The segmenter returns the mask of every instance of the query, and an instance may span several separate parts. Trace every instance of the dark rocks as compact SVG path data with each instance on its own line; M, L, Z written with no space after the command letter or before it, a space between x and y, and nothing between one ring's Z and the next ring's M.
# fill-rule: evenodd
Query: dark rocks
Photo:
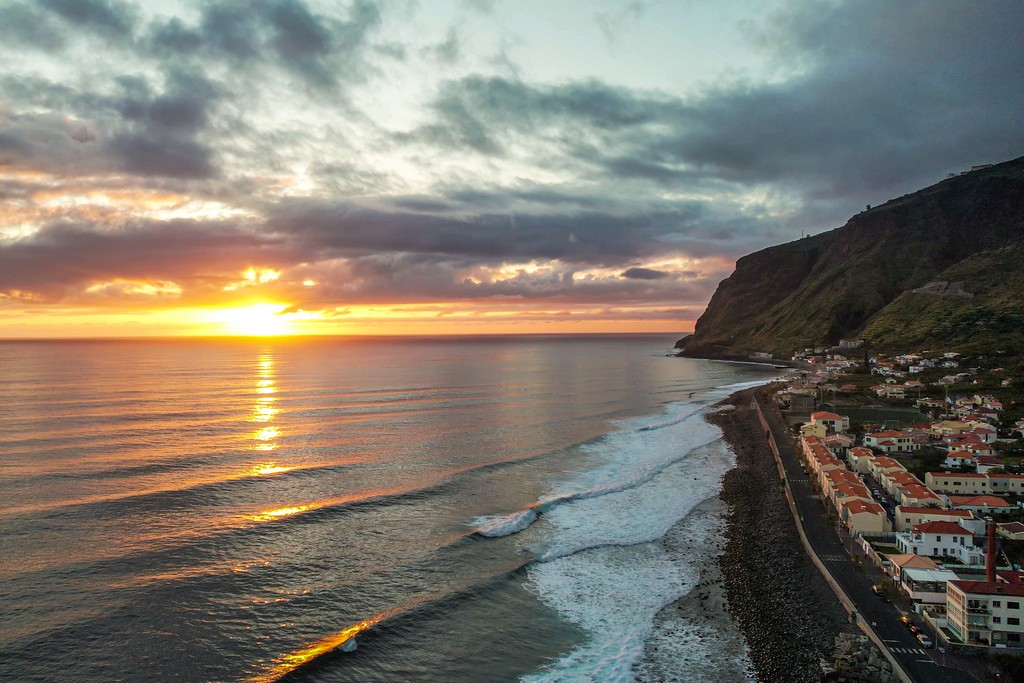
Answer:
M711 414L708 419L722 428L737 457L737 467L726 475L720 497L729 507L726 530L726 548L720 559L720 568L732 614L745 635L758 679L761 683L818 681L822 678L821 660L831 660L836 636L849 628L846 612L806 554L800 542L783 491L778 485L778 471L755 414L749 409L750 393L742 392L728 401L737 407L731 412Z
M840 634L835 641L834 659L832 663L822 662L823 675L822 680L831 683L896 683L899 679L893 672L890 663L886 661L878 649L866 636L859 634Z

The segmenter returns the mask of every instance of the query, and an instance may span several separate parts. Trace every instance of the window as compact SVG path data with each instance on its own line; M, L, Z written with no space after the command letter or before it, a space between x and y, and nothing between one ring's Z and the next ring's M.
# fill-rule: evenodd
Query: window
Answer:
M1014 617L1009 617L1007 620L1007 624L1010 625L1020 625L1020 618Z
M1007 636L1008 641L1016 642L1020 642L1021 638L1020 633L1009 633L1005 635Z
M995 617L992 617L992 622L995 623L1001 623L1001 617L997 616L993 616Z
M1019 609L1020 607L1020 603L1018 602L1008 602L1007 604L1007 608L1010 609Z
M1001 607L1001 601L995 600L993 601L992 602L992 606L995 607Z
M937 535L936 537L936 541L937 543L941 543L942 542L941 537L941 535Z

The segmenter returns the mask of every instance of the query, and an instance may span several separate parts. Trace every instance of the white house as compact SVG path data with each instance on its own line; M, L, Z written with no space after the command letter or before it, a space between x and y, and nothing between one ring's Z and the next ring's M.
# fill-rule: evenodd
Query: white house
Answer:
M972 533L961 525L950 521L933 521L916 525L908 532L897 532L896 543L901 552L934 557L952 557L962 564L975 566L984 565L985 553L974 545Z
M1024 584L999 582L973 581L948 581L947 586L947 626L964 643L975 645L1019 647L1024 643L1024 624L1022 620L1024 616Z
M903 453L916 451L921 448L921 444L916 442L912 434L894 430L889 430L864 435L864 446L871 448L875 448L888 454L897 453Z
M984 521L975 519L974 513L967 510L953 510L928 507L918 507L897 505L895 512L896 527L898 531L910 531L914 526L931 521L950 521L960 524L976 533L984 533Z
M848 431L850 422L848 417L831 412L825 411L819 411L811 413L810 420L812 424L823 424L826 429L826 433L840 433Z
M950 570L941 568L930 569L924 568L904 568L900 574L899 586L914 603L926 606L945 605L947 598L947 582L961 579L956 573Z

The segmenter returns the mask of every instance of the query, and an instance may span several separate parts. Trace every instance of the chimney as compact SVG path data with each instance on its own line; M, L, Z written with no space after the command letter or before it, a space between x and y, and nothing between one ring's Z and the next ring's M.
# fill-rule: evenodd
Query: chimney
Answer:
M987 517L986 529L987 533L986 582L993 583L997 582L996 567L997 560L996 545L996 525L991 517Z

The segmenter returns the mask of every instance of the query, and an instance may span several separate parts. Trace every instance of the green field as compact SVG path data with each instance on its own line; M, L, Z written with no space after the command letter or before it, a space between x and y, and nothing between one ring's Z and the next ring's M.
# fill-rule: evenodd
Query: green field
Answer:
M863 406L859 407L833 407L828 404L823 404L823 409L838 413L849 417L851 423L863 423L867 422L894 425L908 425L930 420L927 416L912 408L876 407Z

